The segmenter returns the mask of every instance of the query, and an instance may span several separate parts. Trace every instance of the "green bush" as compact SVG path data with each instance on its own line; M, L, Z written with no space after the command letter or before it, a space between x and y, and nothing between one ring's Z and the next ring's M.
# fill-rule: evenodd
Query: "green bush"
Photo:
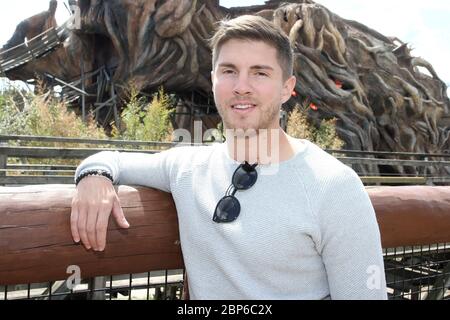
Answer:
M98 127L97 126L94 121L92 115L88 115L86 122L85 122L73 112L69 111L64 103L59 102L52 98L46 100L44 96L35 96L31 103L31 107L28 113L27 124L28 131L30 135L45 136L70 137L97 139L106 139L107 137L103 129Z
M158 142L171 142L173 129L170 118L175 109L172 108L170 96L166 94L162 88L159 89L158 93L153 96L152 100L149 104L144 97L139 97L139 94L135 87L131 86L128 102L121 115L121 120L120 129L113 125L112 137L127 140L155 141Z
M0 134L7 135L53 136L56 137L66 137L96 139L106 139L107 136L102 128L98 128L91 115L85 123L73 112L68 110L66 104L53 97L50 92L34 94L30 92L20 91L13 87L8 87L0 92ZM52 164L62 164L75 165L79 163L79 160L47 159L9 159L9 163ZM45 142L34 141L32 142L22 142L21 145L47 147L58 147L62 148L75 147L79 148L90 147L93 145L75 143ZM13 145L19 143L11 141L9 144ZM97 148L101 146L96 145Z
M332 149L339 150L344 146L344 142L336 135L336 120L335 118L328 120L322 120L319 129L309 123L307 119L306 112L301 110L300 106L296 106L290 113L288 116L287 129L288 134L296 138L306 139L318 145L323 149Z
M71 111L68 110L67 105L51 95L51 92L34 94L10 86L0 91L0 134L13 135L50 136L102 139L107 138L106 134L102 128L98 128L91 115L85 123Z
M25 110L27 102L30 97L26 92L12 85L8 85L0 90L0 134L5 135L19 135L26 134L27 128L27 113Z

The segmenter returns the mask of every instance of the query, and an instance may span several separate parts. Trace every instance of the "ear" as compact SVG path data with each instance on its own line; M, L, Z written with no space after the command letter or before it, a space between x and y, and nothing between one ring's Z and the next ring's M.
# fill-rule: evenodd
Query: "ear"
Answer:
M288 101L291 97L296 84L296 77L294 76L292 76L286 80L283 86L282 93L282 102L283 104Z

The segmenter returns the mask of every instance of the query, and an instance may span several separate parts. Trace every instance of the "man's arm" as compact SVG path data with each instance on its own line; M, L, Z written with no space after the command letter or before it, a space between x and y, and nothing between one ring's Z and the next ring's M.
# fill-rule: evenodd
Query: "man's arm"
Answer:
M108 172L113 178L113 182L102 176L88 176L82 179L79 183L72 201L71 222L71 232L75 242L81 241L87 249L92 248L97 251L104 250L106 243L106 234L109 217L112 212L120 227L125 228L129 227L122 210L119 199L113 184L123 184L147 186L170 192L170 177L173 172L173 162L176 157L175 154L177 147L169 150L154 154L132 153L104 151L91 156L84 160L78 167L75 174L75 179L88 170L99 169Z
M327 273L331 299L367 299L372 300L387 299L386 283L380 235L375 213L369 197L360 179L352 169L348 168L343 170L332 179L318 212L318 216L321 232L321 242L319 247Z

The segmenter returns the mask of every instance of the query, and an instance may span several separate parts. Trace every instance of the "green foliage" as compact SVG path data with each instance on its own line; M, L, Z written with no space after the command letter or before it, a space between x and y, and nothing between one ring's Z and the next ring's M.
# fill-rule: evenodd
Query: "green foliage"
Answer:
M306 139L316 144L324 149L332 149L339 150L344 146L344 142L336 135L336 119L322 120L319 129L309 123L307 119L306 113L297 106L288 116L287 131L288 134L296 138Z
M91 139L107 139L108 137L103 129L98 127L91 114L85 122L73 112L69 110L66 104L53 97L51 92L38 91L34 93L9 85L0 90L0 134L7 135L51 136L60 137L71 137ZM127 140L162 141L171 141L173 129L170 120L171 115L174 110L171 106L171 98L161 88L149 104L144 97L139 97L139 93L135 88L131 88L129 101L123 112L120 130L113 126L112 137ZM64 148L102 148L102 145L71 143L39 142L21 142L19 145ZM9 158L8 163L54 164L78 165L81 160L71 159L15 159ZM10 145L17 145L20 143L10 141ZM19 174L11 172L8 174Z
M19 90L13 87L9 87L0 92L0 134L7 135L53 136L58 137L91 138L89 139L106 139L107 137L103 129L97 127L91 115L85 123L75 113L68 110L66 104L51 96L50 92L34 94L29 92ZM43 142L33 141L35 142L24 142L20 145L48 147L76 147L80 148L87 147L93 147L86 144ZM21 163L39 164L37 163L52 164L78 164L80 160L40 159L21 159ZM19 162L9 158L10 164ZM11 146L18 142L10 142Z
M90 116L85 124L74 112L68 110L66 104L51 96L50 92L43 94L35 94L28 92L19 90L13 87L9 87L0 93L0 134L13 135L50 136L102 139L107 137L103 129L97 127L91 116Z
M174 110L171 105L171 99L169 95L164 92L163 88L160 88L157 94L153 96L152 100L149 104L146 99L138 96L138 92L134 86L131 85L129 102L127 104L122 113L120 130L113 125L112 137L127 140L155 141L160 142L171 142L173 129L170 118Z
M45 99L45 96L36 96L31 102L31 107L28 113L28 119L27 123L29 135L43 136L71 137L97 139L106 139L107 137L103 129L97 127L92 116L90 114L85 124L81 118L76 116L74 112L69 112L65 104L57 101L53 98Z
M24 91L14 86L11 85L4 88L0 91L0 134L19 135L26 134L27 120L27 115L24 109L29 98L29 95Z

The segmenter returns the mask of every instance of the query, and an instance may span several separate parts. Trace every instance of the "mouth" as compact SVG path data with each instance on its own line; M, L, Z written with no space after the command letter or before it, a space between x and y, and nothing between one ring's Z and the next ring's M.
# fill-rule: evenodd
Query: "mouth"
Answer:
M240 114L244 114L249 113L255 109L256 107L256 105L255 104L247 103L240 103L238 104L234 104L230 107L234 110L233 111Z

